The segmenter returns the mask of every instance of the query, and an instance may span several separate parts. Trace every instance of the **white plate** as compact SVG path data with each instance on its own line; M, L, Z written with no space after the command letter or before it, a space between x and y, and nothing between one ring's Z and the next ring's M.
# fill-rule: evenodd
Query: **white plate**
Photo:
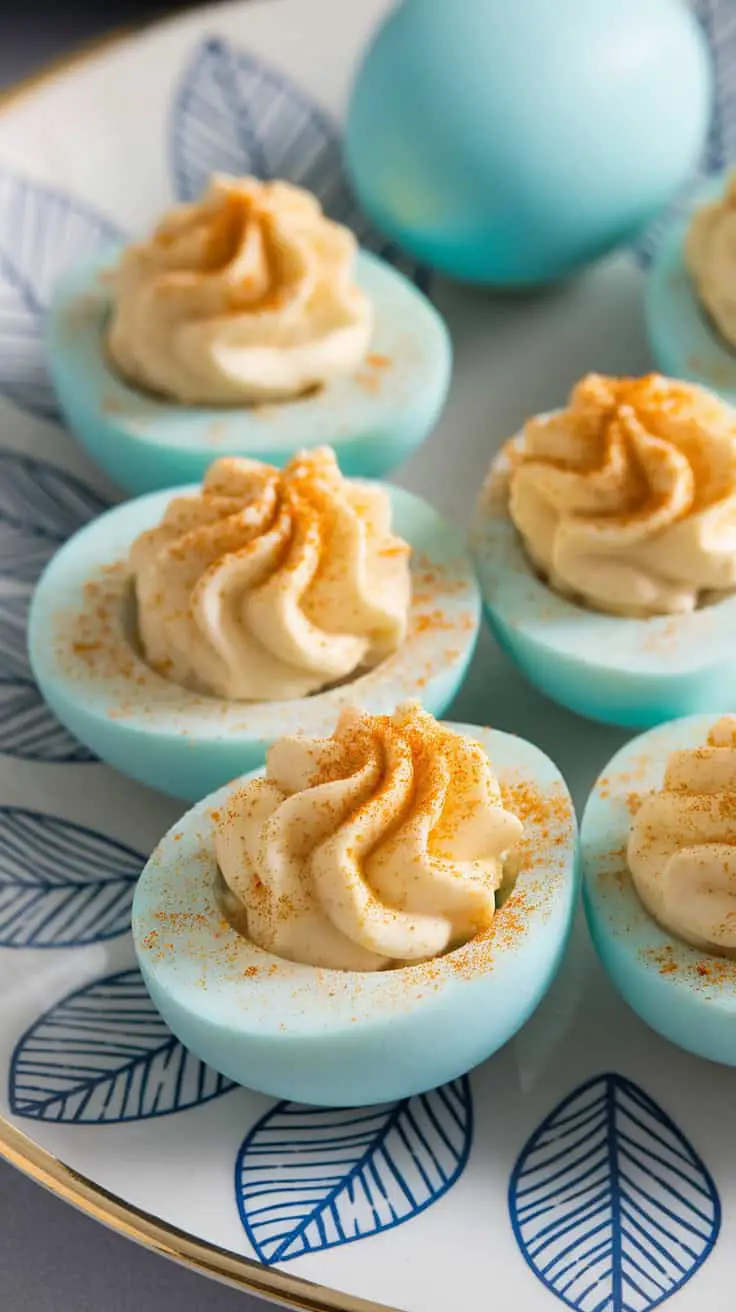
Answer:
M693 1059L651 1034L613 994L580 927L556 987L523 1032L488 1064L451 1088L356 1120L356 1113L301 1113L225 1084L180 1050L151 1010L136 974L127 920L133 882L144 855L177 814L177 807L92 763L46 716L29 681L22 630L29 587L51 550L111 495L55 419L36 344L43 308L55 270L113 226L131 233L178 196L196 190L211 167L249 170L254 140L272 168L280 165L278 144L305 133L293 155L301 166L314 148L331 149L355 57L386 0L256 0L190 14L123 41L43 83L0 113L0 442L0 854L0 1071L1 1145L10 1160L98 1217L193 1265L295 1305L357 1309L371 1303L418 1312L441 1312L460 1303L551 1312L560 1302L581 1312L645 1312L674 1293L676 1312L724 1312L734 1304L730 1284L736 1229L736 1136L733 1132L734 1073ZM648 369L641 314L641 273L625 254L568 286L537 298L505 298L435 283L434 294L454 336L457 360L451 397L442 423L403 472L404 483L464 523L491 455L529 412L553 408L586 369L633 374ZM452 718L514 730L539 744L562 767L580 805L595 775L626 735L577 720L546 702L525 684L485 637Z

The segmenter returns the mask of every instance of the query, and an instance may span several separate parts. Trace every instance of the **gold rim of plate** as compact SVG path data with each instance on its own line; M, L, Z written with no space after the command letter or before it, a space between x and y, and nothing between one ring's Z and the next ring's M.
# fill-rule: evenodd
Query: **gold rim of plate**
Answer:
M289 1275L195 1237L126 1202L58 1159L0 1115L0 1156L39 1184L102 1224L162 1255L196 1271L252 1293L306 1312L394 1312L384 1305L333 1290L302 1278ZM118 28L100 38L87 42L70 54L59 58L0 93L0 112L13 107L29 95L103 54L108 49L147 27L168 20L159 18L136 28Z

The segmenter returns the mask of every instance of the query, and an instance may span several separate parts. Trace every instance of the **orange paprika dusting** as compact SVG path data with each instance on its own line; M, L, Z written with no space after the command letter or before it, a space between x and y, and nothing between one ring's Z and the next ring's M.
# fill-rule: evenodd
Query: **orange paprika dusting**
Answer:
M453 622L447 618L441 610L437 609L429 613L421 614L416 617L413 624L414 631L419 634L429 631L446 630L453 627Z
M383 558L392 558L410 554L411 548L408 543L401 542L381 550L376 554Z
M80 603L54 615L54 651L61 670L70 682L85 683L93 676L98 689L110 697L105 713L109 719L175 723L177 733L187 736L186 718L197 710L209 724L221 723L236 731L247 726L247 706L240 723L237 704L180 689L170 681L168 690L161 686L171 670L168 660L161 661L155 670L141 659L135 638L135 615L128 562L118 561L101 565L96 573L82 585ZM406 638L400 649L389 658L407 693L420 690L461 655L456 645L448 642L447 636L469 631L476 623L474 610L458 610L452 599L471 593L463 560L435 562L425 553L412 562L413 597ZM258 465L253 477L260 487L272 488L273 502L262 524L274 524L284 513L283 496L279 491L285 472ZM307 467L293 470L298 492L294 494L299 504L324 496L329 501L329 490L317 486ZM207 489L206 500L218 514L229 478L222 472ZM364 688L385 677L387 664L360 675ZM170 513L184 525L188 515L181 499L175 499ZM362 515L369 515L370 507L355 496ZM336 698L336 705L345 704L350 695ZM153 598L154 604L164 605L160 593ZM210 473L219 469L226 461L215 464ZM396 554L409 548L396 546ZM285 551L292 541L287 534Z
M359 879L366 880L362 862L374 849L363 851L363 814L370 822L380 844L390 840L401 824L427 824L429 858L433 857L434 833L442 833L442 850L476 814L479 801L475 787L481 762L488 768L484 749L407 706L393 716L353 716L341 722L333 737L334 751L315 745L314 768L304 787L313 791L361 773L372 779L367 799L358 801L347 818L352 828L352 843L344 850L345 861L356 861ZM527 932L531 913L543 909L565 860L554 856L569 839L572 811L569 799L560 787L542 790L529 779L513 777L502 782L501 803L518 816L525 828L525 838L513 854L516 885L494 916L492 900L488 919L477 926L476 934L465 948L423 963L405 966L407 983L414 989L419 972L422 980L438 983L448 971L466 975L488 967L493 954ZM295 914L290 899L282 897L264 905L259 896L258 912L274 926ZM234 792L222 822L235 821L262 785L254 782ZM311 809L324 807L329 831L333 802L310 797ZM518 877L539 866L543 882L518 884ZM395 791L398 776L409 780L403 791Z
M167 928L179 932L193 927L197 925L207 924L207 918L204 914L187 911L159 911L153 913L154 918Z
M74 681L86 681L92 672L98 684L110 688L111 701L106 713L110 719L144 718L156 722L162 701L161 677L166 678L167 661L161 662L157 671L143 661L132 644L123 620L129 607L130 581L124 561L112 568L104 566L86 586L78 607L59 611L54 618L54 642L56 658L66 677ZM446 638L461 631L470 632L476 623L472 611L451 612L442 604L468 588L467 580L455 577L456 562L451 561L436 570L434 590L413 595L407 634L403 645L389 660L400 674L407 694L423 688L461 654ZM237 704L199 695L170 683L164 705L181 700L181 716L197 709L210 721L221 720L238 729ZM383 678L385 663L360 676L364 685ZM429 634L437 637L436 647L418 650Z
M710 955L699 957L684 943L678 941L674 944L645 950L642 954L643 960L652 965L662 975L677 975L679 980L698 991L704 990L711 995L719 989L727 989L729 993L736 990L736 961L733 957Z
M690 384L652 374L642 377L611 377L589 373L572 389L566 409L550 420L534 417L527 423L522 444L506 462L512 482L517 468L526 464L545 465L568 475L604 479L611 495L606 510L576 514L574 518L592 525L622 527L651 520L658 530L712 506L735 493L736 473L732 460L714 461L709 443L704 440L703 431L732 440L735 432L731 414L717 398ZM676 488L669 474L673 450L684 458ZM646 468L639 453L639 434L648 435ZM563 456L554 435L564 428L569 436Z

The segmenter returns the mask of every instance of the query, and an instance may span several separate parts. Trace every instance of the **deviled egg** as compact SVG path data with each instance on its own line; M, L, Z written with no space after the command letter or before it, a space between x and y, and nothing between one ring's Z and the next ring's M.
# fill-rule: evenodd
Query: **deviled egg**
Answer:
M285 733L328 731L341 705L356 700L373 712L385 711L407 696L418 696L432 711L443 712L460 686L477 638L480 606L477 585L461 539L423 500L395 487L343 478L331 449L319 447L297 455L283 471L239 456L218 460L200 486L149 495L114 508L76 534L53 558L36 588L29 619L30 656L36 680L53 711L93 752L128 775L163 791L192 800L262 762L268 745Z
M144 241L101 254L67 273L56 288L48 329L49 365L65 418L95 461L120 485L135 494L199 479L217 454L241 454L283 466L303 446L327 442L337 450L345 472L378 477L406 457L433 427L444 402L451 371L451 351L445 323L422 293L391 266L359 248L349 229L326 218L315 196L286 182L216 176L201 200L174 208Z
M712 177L692 199L686 208L668 225L654 253L644 290L648 338L654 359L663 372L700 383L736 404L736 175Z
M722 1063L736 1066L736 716L719 718L697 716L667 723L633 740L615 756L593 788L582 822L584 898L590 931L601 960L623 997L652 1028L683 1048Z
M736 593L736 411L703 388L657 376L619 379L590 374L575 387L564 410L532 418L491 465L475 517L473 549L489 622L500 643L536 686L556 701L592 719L644 727L692 711L736 706Z
M451 1080L489 1056L522 1025L547 990L563 953L577 897L577 841L573 809L561 775L539 749L515 737L485 729L440 724L411 701L391 715L374 716L344 708L330 738L285 738L270 748L265 774L242 778L199 804L162 840L139 879L132 913L137 956L152 999L175 1034L207 1063L238 1082L272 1095L320 1105L361 1105L402 1098Z

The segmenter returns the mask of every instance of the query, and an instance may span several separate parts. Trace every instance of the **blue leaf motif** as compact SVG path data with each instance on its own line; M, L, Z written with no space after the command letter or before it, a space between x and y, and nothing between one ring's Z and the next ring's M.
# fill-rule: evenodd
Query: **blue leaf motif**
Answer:
M66 193L3 169L0 173L0 391L21 408L48 417L56 417L57 409L52 385L47 373L42 338L44 318L55 281L66 268L104 243L119 238L119 230L101 215Z
M646 1093L622 1076L608 1073L589 1081L561 1102L526 1143L512 1174L509 1193L510 1218L519 1248L535 1274L564 1304L578 1312L648 1312L675 1293L707 1259L718 1237L721 1215L719 1196L710 1173L680 1130Z
M704 173L718 172L736 159L736 18L731 0L692 0L694 10L702 26L711 49L714 71L714 107L703 166Z
M54 762L85 762L95 758L55 720L43 701L32 678L27 655L26 634L27 612L33 585L57 548L72 534L107 507L102 499L82 482L48 463L7 451L0 451L0 752L21 758Z
M634 251L639 262L646 267L650 263L663 236L672 222L687 211L694 188L713 174L736 162L736 20L732 0L690 0L710 46L714 70L714 101L712 118L705 150L694 175L678 197L644 231L635 244Z
M388 1230L416 1216L443 1196L460 1177L468 1160L472 1139L472 1101L469 1081L466 1076L430 1093L393 1103L361 1109L317 1109L281 1101L258 1122L242 1144L236 1164L236 1198L244 1228L259 1259L268 1265L344 1244Z
M130 969L97 981L69 995L38 1020L18 1042L11 1061L9 1099L14 1115L39 1120L88 1125L127 1122L163 1116L208 1102L236 1086L204 1065L177 1042L152 1004L138 969Z
M7 451L0 451L0 575L22 582L33 583L59 546L81 527L108 508L108 504L89 487L71 475L49 463Z
M95 759L86 747L76 741L56 719L43 701L31 676L27 655L26 628L30 591L28 587L8 584L0 593L0 752L10 756L49 762L86 762Z
M128 931L135 882L146 858L120 842L65 820L36 811L0 806L0 946L14 948L52 948L83 945L113 938Z
M192 200L200 195L215 172L285 179L316 194L329 217L350 227L363 245L395 264L401 261L399 250L379 234L362 214L345 172L339 130L332 118L283 72L248 51L237 50L221 38L208 38L200 44L182 78L171 108L171 161L176 192L181 199ZM419 282L426 283L426 272L409 263L406 271Z

